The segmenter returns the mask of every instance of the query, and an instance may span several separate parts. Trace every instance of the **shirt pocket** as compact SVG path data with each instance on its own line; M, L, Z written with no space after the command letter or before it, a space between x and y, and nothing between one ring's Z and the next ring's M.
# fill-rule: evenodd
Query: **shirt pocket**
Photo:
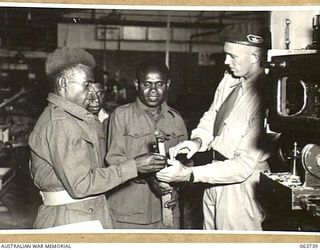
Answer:
M144 127L131 127L128 131L124 133L124 135L126 146L126 153L128 158L132 158L138 155L145 153L150 152L153 150L152 139L153 134L150 128Z
M166 133L173 138L179 138L184 136L184 135L183 131L175 130L167 130Z
M97 150L99 149L95 148L95 144L93 140L87 135L82 135L81 138L81 151L83 155L87 155L85 156L87 157L89 162L92 162L92 166L99 166L99 165L97 161L98 158L96 149Z
M166 128L168 129L164 129L163 131L167 136L169 140L167 140L165 141L165 145L167 152L169 149L169 148L174 146L180 142L184 139L185 139L185 135L186 136L182 130L181 131L178 129Z
M128 182L109 196L108 200L110 207L117 219L122 216L123 220L125 216L129 216L147 213L150 208L150 196L149 198L151 192L149 188L148 184L140 184L132 182ZM134 201L133 199L134 196Z
M87 135L82 135L81 138L81 146L86 147L86 146L90 146L90 147L94 148L94 143L92 139Z
M235 149L236 148L238 147L242 138L245 134L248 127L248 123L247 119L240 119L238 116L237 119L231 118L230 120L229 118L225 120L224 128L224 132L223 133L225 138L228 142L228 146L229 146Z
M128 129L129 130L124 133L124 136L127 136L131 138L136 139L150 135L151 133L150 129L147 127L132 127Z
M72 223L83 221L89 221L101 218L105 215L101 212L105 210L106 203L104 199L102 198L94 198L88 200L80 201L72 203L66 205L68 213L69 222Z

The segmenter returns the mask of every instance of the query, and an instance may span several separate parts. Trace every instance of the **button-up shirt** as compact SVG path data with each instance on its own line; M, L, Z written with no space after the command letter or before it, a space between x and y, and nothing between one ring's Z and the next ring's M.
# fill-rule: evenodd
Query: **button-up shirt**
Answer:
M216 91L213 103L209 109L202 117L196 129L192 130L191 138L200 138L202 142L200 151L204 151L211 148L217 151L229 160L223 161L218 161L199 167L194 167L194 181L212 183L216 184L235 183L244 181L251 176L257 167L258 163L268 158L268 154L262 143L264 139L263 122L264 111L260 94L260 90L262 81L261 76L262 72L258 72L252 77L246 80L237 78L233 78L231 74L226 73L219 85ZM225 121L220 135L213 138L213 125L218 111L223 102L240 81L242 85L239 95L232 111Z
M107 119L109 118L109 114L104 110L106 109L101 108L97 116L100 122L102 123Z
M82 198L101 194L128 180L137 176L137 170L133 160L106 167L104 163L106 138L103 132L101 124L96 117L83 108L57 95L50 93L48 97L48 105L39 118L29 138L29 143L31 150L32 163L30 169L35 185L42 191L49 192L66 190L72 198ZM71 223L67 218L72 215L65 214L65 222L62 218L59 224L64 224ZM51 220L50 224L44 223L41 227L45 227L56 226L55 222ZM60 217L60 214L52 214L52 216ZM78 221L82 221L80 217Z
M117 164L133 158L139 155L153 151L153 146L156 142L155 133L157 131L162 132L167 135L167 140L164 142L166 150L187 138L187 131L183 120L179 113L170 107L165 103L161 104L160 113L155 116L150 112L147 106L137 99L136 102L118 107L110 117L108 144L108 150L106 159L109 164ZM146 183L138 183L134 181L129 181L111 192L109 198L110 206L117 221L141 224L149 224L161 221L161 200L154 195ZM175 215L178 216L178 209L175 209Z

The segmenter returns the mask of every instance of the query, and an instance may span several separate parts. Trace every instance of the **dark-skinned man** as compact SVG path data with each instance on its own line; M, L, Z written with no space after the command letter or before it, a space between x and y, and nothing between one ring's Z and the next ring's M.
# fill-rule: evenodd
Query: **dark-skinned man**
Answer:
M108 125L109 115L103 107L103 104L105 96L105 91L103 85L99 82L94 82L96 83L92 83L92 90L89 92L90 98L88 105L87 110L96 116L99 121L102 125L102 126L106 137L107 133L107 129Z
M94 82L96 83L92 83L92 87L94 91L91 91L90 94L92 95L90 99L90 102L88 106L88 111L97 116L100 122L103 123L104 123L107 118L108 120L109 115L108 114L102 106L105 96L104 89L102 83L98 82Z
M29 138L29 143L31 150L31 162L30 171L35 185L39 188L43 201L39 208L34 227L39 229L90 221L97 221L105 228L114 228L113 222L104 193L129 179L137 177L138 173L145 173L163 168L165 161L164 157L154 154L141 155L119 164L107 167L104 165L105 149L105 134L102 129L98 129L96 116L87 111L90 100L89 92L93 91L92 84L94 82L92 70L95 66L95 61L92 55L81 49L69 48L60 48L47 55L45 67L52 89L48 97L48 105L39 118Z
M164 143L166 150L187 138L187 132L184 122L179 113L166 104L167 97L170 84L169 71L165 64L152 60L148 60L140 64L137 69L134 84L138 94L136 101L132 103L118 107L110 117L108 140L108 151L106 159L109 164L117 164L133 159L136 155L148 153L153 151L153 145L156 144L156 133L163 134L166 138ZM115 217L117 229L158 229L179 228L179 208L177 202L177 193L174 187L172 194L172 199L168 201L166 205L173 210L173 224L169 226L162 220L161 211L161 196L171 191L171 187L158 182L154 176L140 176L127 182L110 192L109 197L110 207Z

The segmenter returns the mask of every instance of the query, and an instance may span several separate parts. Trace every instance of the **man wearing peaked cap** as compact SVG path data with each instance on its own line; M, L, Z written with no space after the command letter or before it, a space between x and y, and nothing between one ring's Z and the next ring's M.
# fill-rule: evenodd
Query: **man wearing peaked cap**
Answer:
M214 184L205 190L203 198L204 229L215 230L262 230L262 223L264 219L264 212L257 198L260 172L269 171L267 160L270 155L266 148L267 144L263 126L263 117L265 110L261 97L261 89L265 84L264 74L259 62L264 60L266 50L270 45L270 34L260 23L246 22L228 26L223 30L222 35L224 42L225 63L228 68L216 91L212 105L204 114L197 127L192 131L190 140L185 141L170 149L171 162L169 162L172 166L164 169L157 173L158 179L169 182L186 181ZM187 153L187 158L191 157L197 152L202 152L213 148L213 161L205 165L188 168L175 159L176 155L182 153Z
M39 118L29 138L29 143L31 150L31 161L30 172L34 182L40 191L43 203L39 207L37 216L33 228L41 229L70 224L77 229L77 223L87 222L92 221L97 221L97 228L113 228L113 222L104 193L129 179L137 177L138 172L146 173L158 170L164 166L165 161L164 157L156 155L145 155L119 164L106 167L104 163L106 140L102 125L96 116L86 110L95 91L92 87L93 80L93 69L95 62L94 57L82 49L66 48L59 48L47 56L45 67L53 91L48 96L48 105Z

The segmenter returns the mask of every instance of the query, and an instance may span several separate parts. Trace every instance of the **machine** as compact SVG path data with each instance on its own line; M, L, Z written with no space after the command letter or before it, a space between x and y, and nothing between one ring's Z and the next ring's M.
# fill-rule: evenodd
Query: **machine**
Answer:
M288 50L284 51L270 51L269 55L270 61L267 68L271 89L267 122L271 131L281 134L278 145L278 155L280 160L273 162L271 166L273 172L261 174L261 182L262 200L269 209L269 217L273 218L273 224L277 224L278 228L286 230L319 231L320 227L320 67L320 53L316 50Z

